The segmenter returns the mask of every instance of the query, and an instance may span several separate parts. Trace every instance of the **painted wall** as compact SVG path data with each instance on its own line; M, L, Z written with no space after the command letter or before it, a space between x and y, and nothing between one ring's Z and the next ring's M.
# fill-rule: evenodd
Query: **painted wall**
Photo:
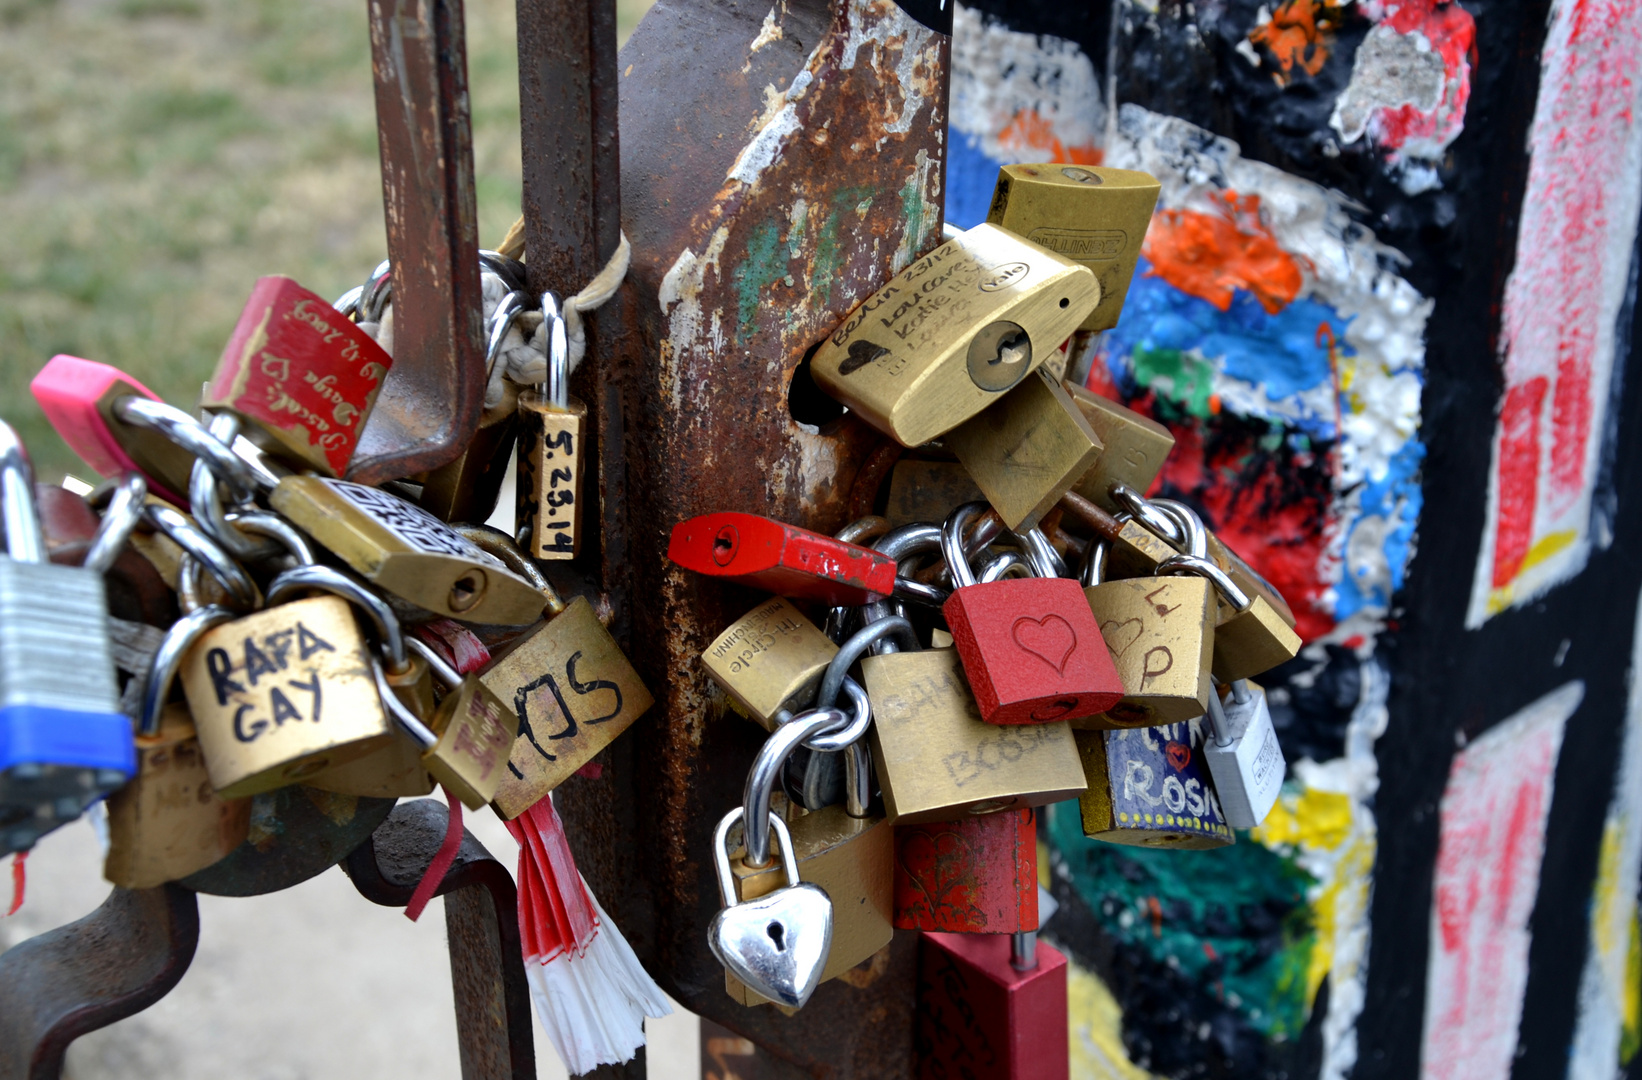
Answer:
M1622 498L1638 452L1627 428L1636 223L1642 165L1633 134L1642 13L1618 0L1512 4L1469 0L1122 0L1086 7L992 0L956 11L947 218L963 228L983 219L1000 163L1055 160L1144 169L1162 180L1163 193L1120 325L1079 346L1090 386L1162 420L1179 442L1157 491L1187 501L1291 599L1307 648L1267 682L1290 773L1269 821L1232 848L1200 853L1140 851L1086 841L1072 811L1047 814L1052 890L1063 906L1045 931L1073 957L1073 1074L1094 1077L1609 1077L1636 1070L1642 967L1635 904L1642 847L1637 706L1626 707L1639 572L1636 512Z

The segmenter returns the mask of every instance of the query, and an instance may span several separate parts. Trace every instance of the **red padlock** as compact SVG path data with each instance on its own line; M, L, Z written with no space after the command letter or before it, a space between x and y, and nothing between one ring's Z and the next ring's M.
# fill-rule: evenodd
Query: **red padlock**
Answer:
M202 398L203 407L230 411L249 421L244 434L265 450L334 478L344 473L393 360L385 350L323 298L285 277L269 276L257 282Z
M880 552L753 514L734 512L722 512L690 518L673 527L667 557L678 566L709 576L759 588L782 596L810 598L836 606L857 606L889 597L895 588L896 561Z
M1028 809L999 812L960 820L895 827L894 928L978 934L994 934L1036 930L1039 924L1036 831L1036 811Z
M1048 577L978 583L965 558L962 537L969 522L987 506L978 501L957 507L944 524L942 546L956 586L942 609L983 719L993 724L1028 724L1052 722L1097 715L1117 704L1125 694L1123 684L1078 581L1070 578Z
M915 1049L920 1080L948 1080L957 1076L973 1080L1069 1080L1067 961L1057 949L1037 941L1034 932L1016 935L924 933L921 938Z

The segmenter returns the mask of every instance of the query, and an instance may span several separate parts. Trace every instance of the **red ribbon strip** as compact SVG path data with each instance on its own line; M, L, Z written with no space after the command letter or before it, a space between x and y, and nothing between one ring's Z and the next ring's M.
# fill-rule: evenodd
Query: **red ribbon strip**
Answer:
M463 808L461 802L453 796L447 787L441 786L449 809L446 835L438 851L417 886L405 909L406 917L413 921L417 921L448 872L459 850L464 833L463 822Z
M6 917L16 914L24 903L26 884L26 871L25 866L28 850L14 853L12 867L13 891L13 898L10 907L5 913Z

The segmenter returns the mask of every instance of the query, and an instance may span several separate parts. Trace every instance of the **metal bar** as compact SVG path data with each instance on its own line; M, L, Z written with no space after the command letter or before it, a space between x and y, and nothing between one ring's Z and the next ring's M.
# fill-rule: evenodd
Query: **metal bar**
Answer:
M370 0L369 9L389 258L392 263L394 363L364 430L348 476L363 483L376 483L434 468L458 457L478 427L485 377L476 208L462 0Z

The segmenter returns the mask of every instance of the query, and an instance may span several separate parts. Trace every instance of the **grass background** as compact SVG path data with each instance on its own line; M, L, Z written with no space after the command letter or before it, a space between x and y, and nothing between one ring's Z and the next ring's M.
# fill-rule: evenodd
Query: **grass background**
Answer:
M0 0L0 415L19 429L34 457L40 480L57 481L67 472L94 479L45 422L26 385L51 355L66 353L116 365L174 404L191 409L257 277L283 273L330 299L359 283L386 253L366 13L364 0ZM513 5L505 0L466 0L467 38L481 243L494 247L518 213L520 190L519 106ZM619 0L623 41L649 5L648 0Z

